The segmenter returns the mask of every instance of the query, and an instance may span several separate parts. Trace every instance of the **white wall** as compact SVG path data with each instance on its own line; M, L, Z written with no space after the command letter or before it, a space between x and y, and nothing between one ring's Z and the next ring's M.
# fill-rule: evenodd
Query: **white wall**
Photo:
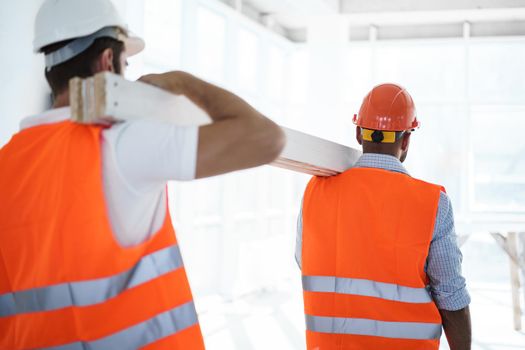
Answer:
M0 146L6 143L9 139L18 129L19 121L25 116L37 113L45 109L49 101L49 90L45 81L43 57L32 53L32 47L34 18L42 0L18 0L16 1L0 1L0 45L2 52L0 56Z

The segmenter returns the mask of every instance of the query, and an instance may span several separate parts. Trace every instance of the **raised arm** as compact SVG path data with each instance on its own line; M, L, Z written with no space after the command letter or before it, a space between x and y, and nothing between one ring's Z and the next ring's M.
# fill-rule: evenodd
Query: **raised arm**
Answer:
M141 78L142 81L158 86L176 94L183 94L207 112L213 120L211 124L200 127L196 172L196 178L202 178L257 166L269 163L278 157L285 143L285 135L279 126L264 116L239 97L228 91L199 79L188 73L176 71L167 73L148 75Z

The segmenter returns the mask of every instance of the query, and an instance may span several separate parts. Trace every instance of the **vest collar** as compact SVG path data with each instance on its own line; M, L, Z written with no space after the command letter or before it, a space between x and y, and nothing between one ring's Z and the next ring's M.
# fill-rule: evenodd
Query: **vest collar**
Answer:
M20 130L26 129L32 127L40 125L49 124L60 122L69 119L70 115L70 110L69 106L53 109L48 110L42 113L24 118L20 123Z

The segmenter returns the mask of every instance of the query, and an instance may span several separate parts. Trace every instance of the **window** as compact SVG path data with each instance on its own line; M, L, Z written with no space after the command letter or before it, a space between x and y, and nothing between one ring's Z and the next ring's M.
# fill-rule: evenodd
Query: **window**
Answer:
M259 46L259 40L256 34L248 30L241 27L237 33L237 80L238 86L241 91L245 91L251 94L255 94L258 87L258 75L260 68L259 59L260 55Z
M508 107L485 107L472 109L472 158L471 177L474 184L471 196L474 210L498 212L525 212L525 139L522 134L525 129L525 106L517 107L510 106Z
M279 101L284 100L284 89L285 59L285 55L282 49L274 45L270 45L267 49L268 49L268 57L266 81L266 93L271 99Z
M470 45L469 62L469 82L470 98L473 103L482 104L502 104L506 103L513 104L525 104L525 70L524 66L525 58L525 40L519 40L505 41L501 40L496 43L493 41L485 41L475 42Z
M289 78L290 88L288 94L289 100L288 98L289 103L300 105L304 105L308 99L308 88L310 77L308 73L309 59L308 51L305 49L297 49L291 53L290 58L290 80ZM295 128L300 128L299 126Z
M352 115L356 113L364 96L371 87L373 78L373 68L372 51L369 45L353 44L343 51L345 53L343 62L342 81L341 83L343 88L342 99L354 108Z
M460 42L451 40L447 42L438 41L427 43L416 42L377 43L375 74L374 85L383 82L396 82L408 89L417 103L440 101L464 101L465 89L465 46Z
M225 55L226 33L226 25L225 18L219 14L214 12L203 6L199 6L197 14L197 55L196 59L198 72L205 78L219 84L224 83L225 73Z
M144 2L144 37L147 43L144 54L146 62L152 65L163 66L165 70L174 69L180 65L180 29L181 25L180 20L181 11L180 6L180 0L149 0Z

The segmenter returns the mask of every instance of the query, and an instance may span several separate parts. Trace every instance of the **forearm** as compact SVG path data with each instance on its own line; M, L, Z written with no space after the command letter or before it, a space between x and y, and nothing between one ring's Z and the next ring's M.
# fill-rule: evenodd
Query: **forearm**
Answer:
M468 306L460 310L456 311L439 310L442 318L443 327L451 350L471 350L471 323L469 307Z

